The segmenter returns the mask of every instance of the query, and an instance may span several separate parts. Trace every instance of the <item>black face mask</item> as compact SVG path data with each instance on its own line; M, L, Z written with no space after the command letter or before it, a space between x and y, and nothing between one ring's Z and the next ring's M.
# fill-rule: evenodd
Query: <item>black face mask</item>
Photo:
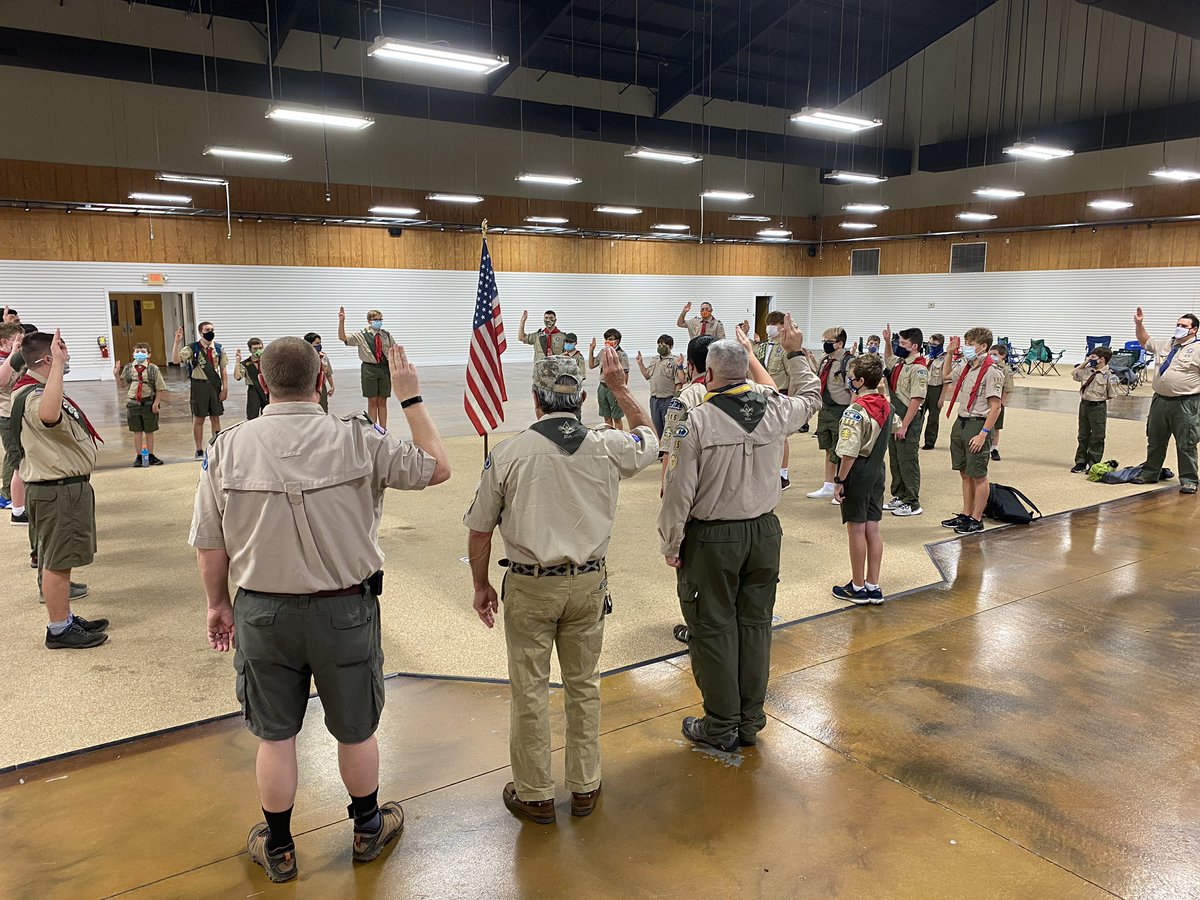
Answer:
M824 341L822 346L824 353L829 354L833 354L835 346L833 341Z
M215 337L215 331L210 330L202 333L201 335L204 340L208 342L212 342Z
M901 359L907 358L910 354L910 350L897 344L893 349L894 355Z

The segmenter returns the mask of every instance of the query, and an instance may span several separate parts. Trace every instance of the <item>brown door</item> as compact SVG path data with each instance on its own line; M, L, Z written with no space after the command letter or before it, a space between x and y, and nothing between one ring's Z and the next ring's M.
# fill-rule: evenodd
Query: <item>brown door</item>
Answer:
M770 310L770 303L772 298L769 296L757 296L755 299L755 308L754 331L759 335L762 340L766 340L766 318Z
M113 358L124 363L132 361L132 347L140 342L150 345L150 361L160 366L166 366L166 360L162 304L164 300L160 294L114 294L109 297L114 346L112 352Z

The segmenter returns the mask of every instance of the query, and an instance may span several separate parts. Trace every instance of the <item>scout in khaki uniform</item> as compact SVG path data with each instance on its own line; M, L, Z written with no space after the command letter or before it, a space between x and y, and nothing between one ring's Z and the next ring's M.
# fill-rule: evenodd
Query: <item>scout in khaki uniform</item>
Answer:
M248 359L243 361L241 350L237 351L235 357L234 380L245 380L247 389L246 400L246 419L251 420L257 418L269 402L267 392L260 381L261 368L260 359L264 351L263 341L252 337L247 343Z
M150 346L145 343L138 343L133 348L133 362L122 367L119 360L115 361L113 369L114 376L126 390L126 406L128 427L134 437L135 453L133 467L144 467L162 465L163 461L154 454L154 435L159 428L159 415L161 400L161 393L166 391L166 385L160 370L155 364L149 362Z
M108 619L86 620L72 614L70 601L86 594L86 589L74 590L70 577L73 569L91 564L96 550L95 497L89 480L96 463L98 435L80 408L63 391L63 379L70 366L67 348L58 330L53 337L37 331L26 336L21 347L28 369L14 385L12 415L21 453L20 474L25 486L31 531L35 534L40 586L49 621L44 644L49 649L83 649L98 646L107 640Z
M939 431L941 403L943 390L944 378L942 359L945 341L944 335L935 332L930 337L926 352L929 373L924 411L926 415L922 450L931 450L935 447Z
M864 354L853 361L850 368L851 385L857 390L854 401L845 411L840 421L838 445L839 469L835 484L836 495L842 500L841 508L842 520L847 526L852 575L850 583L833 587L832 596L859 605L881 605L884 601L880 578L883 544L880 523L885 507L882 502L886 479L884 449L888 444L887 438L899 423L892 413L893 407L878 389L883 376L883 361L875 354ZM890 327L883 337L885 348L890 344Z
M525 328L528 317L527 310L522 313L518 330L518 340L534 347L534 358L535 362L549 355L562 355L568 337L556 327L557 318L556 313L552 310L547 310L544 314L544 328L532 333L526 333Z
M689 334L689 340L702 336L712 335L718 340L725 339L726 335L724 326L720 320L713 317L713 308L711 303L705 302L701 304L699 317L686 318L692 308L692 304L689 300L683 307L677 321L677 327L686 328Z
M1169 441L1175 439L1182 494L1195 494L1197 490L1197 443L1200 438L1200 342L1197 338L1198 317L1190 313L1180 316L1171 340L1152 340L1145 328L1143 312L1139 306L1134 317L1137 339L1147 351L1156 355L1152 385L1154 394L1147 423L1148 444L1146 462L1135 482L1144 484L1154 483L1159 480Z
M572 359L575 361L579 368L581 376L586 384L586 373L587 365L586 358L578 348L578 339L576 334L572 333L566 333L561 356Z
M19 352L25 333L19 324L0 320L0 437L4 451L3 472L3 482L0 488L0 509L12 509L14 518L19 517L14 524L27 524L24 493L17 469L19 450L11 421L12 388L21 373L13 364L13 356Z
M321 368L324 378L319 397L319 402L323 411L328 413L328 398L334 395L335 391L334 377L332 367L326 355L323 351L321 336L313 331L304 335L304 340L315 348L321 361Z
M608 427L621 430L623 426L624 413L612 390L602 381L598 390L598 403L599 413ZM604 347L614 349L627 378L630 370L630 362L627 354L620 346L622 335L616 328L610 328L604 332ZM596 354L597 342L594 337L590 343L588 359L589 368L596 368L600 365L602 357Z
M820 403L820 383L802 352L803 337L787 317L780 338L787 353L791 397L772 390L754 391L745 381L752 353L734 341L717 341L708 350L706 378L709 390L702 405L690 410L670 460L658 526L661 550L668 565L676 569L680 605L689 630L690 664L703 697L704 718L686 717L681 725L686 738L727 751L754 744L767 719L763 710L770 662L771 625L780 563L782 529L773 511L782 496L778 476L785 436L798 431Z
M637 353L636 360L643 377L650 382L650 412L656 435L661 441L668 406L682 388L686 374L685 365L673 353L674 340L670 335L664 334L659 336L657 343L657 354L647 366L641 352Z
M777 391L786 396L789 391L789 381L785 353L779 340L779 333L785 317L781 311L773 311L768 314L766 321L766 339L754 342L754 355L771 377ZM790 458L790 441L785 436L783 458L780 471L781 489L786 491L790 486L789 468Z
M1000 414L1004 379L1002 368L989 353L993 339L990 329L976 327L966 332L961 341L956 337L952 338L943 365L945 384L952 386L946 416L955 415L950 441L952 468L960 473L962 483L963 512L940 523L961 535L983 531L982 517L989 495L988 467L991 432ZM955 362L961 348L961 360Z
M338 742L337 765L350 797L354 861L373 861L403 829L403 812L398 802L379 803L379 749L374 736L384 703L379 599L384 558L376 537L385 489L416 490L445 481L451 475L446 450L420 396L417 374L399 345L391 348L389 371L413 438L410 443L386 432L362 414L341 418L324 414L318 403L321 379L320 360L310 344L295 336L273 340L260 361L272 401L259 419L236 424L219 435L208 448L196 494L189 544L195 548L207 599L208 642L213 649L224 652L236 645L237 693L248 729L259 739L256 770L264 821L252 828L247 839L248 856L275 882L292 880L299 873L290 822L297 789L296 736L302 726L314 679L321 699L326 727ZM229 582L237 586L236 603L230 604Z
M367 414L374 422L386 429L388 416L387 401L391 394L391 383L389 367L389 352L395 341L388 331L383 329L383 314L377 310L370 310L367 314L367 327L347 337L345 329L345 307L339 307L338 337L344 344L357 349L361 365L361 384L362 394L367 400L368 405Z
M821 488L806 495L810 499L829 499L836 505L837 501L834 497L834 479L838 461L835 451L841 415L853 399L847 384L847 373L852 357L846 346L847 334L843 328L829 328L823 334L823 356L818 365L818 376L820 381L822 402L817 420L817 436L819 449L826 451L824 482Z
M1102 461L1106 434L1108 401L1118 395L1119 381L1109 368L1112 352L1109 347L1096 347L1083 364L1076 366L1072 374L1074 380L1081 383L1079 413L1078 442L1074 466L1069 470L1073 473L1087 473L1092 466Z
M204 419L209 419L213 437L220 431L220 417L224 412L223 404L228 395L228 360L220 344L215 342L215 328L211 322L201 322L197 329L201 339L181 348L184 331L182 325L176 332L172 352L172 363L186 366L189 379L191 412L193 419L193 432L196 459L203 458Z
M1001 409L992 436L991 461L1001 461L999 449L1002 431L1004 427L1006 410L1010 395L1015 385L1015 380L1012 368L1008 364L1008 351L1003 345L996 345L991 348L991 353L1004 373L1004 381L1001 398Z
M886 379L892 408L901 419L899 428L889 434L887 442L891 472L892 500L882 507L898 517L920 516L923 511L920 504L921 473L919 456L928 378L928 364L921 352L923 334L920 328L909 328L898 332L896 346L893 346L890 324L883 334L884 362L891 367Z
M536 424L500 444L486 460L474 500L463 520L469 530L468 551L474 586L474 608L487 627L493 627L499 601L488 574L493 530L499 527L506 551L508 572L502 586L506 645L511 693L510 757L514 780L505 786L501 797L508 810L540 825L556 822L549 717L550 653L557 646L566 710L566 786L572 792L571 815L586 816L593 812L601 787L599 665L608 593L605 560L616 510L619 482L652 465L659 449L647 413L635 400L615 349L604 348L601 377L628 413L632 431L588 430L579 419L584 398L582 374L573 360L551 356L534 364L533 396Z

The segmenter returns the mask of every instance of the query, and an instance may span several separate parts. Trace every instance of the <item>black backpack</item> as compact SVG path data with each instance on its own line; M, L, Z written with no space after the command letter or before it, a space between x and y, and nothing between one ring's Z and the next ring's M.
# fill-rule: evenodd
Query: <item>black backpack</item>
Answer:
M1041 518L1042 514L1035 504L1018 489L1008 486L993 483L990 487L989 497L984 512L985 517L1001 522L1015 524L1030 524L1034 518ZM1032 508L1032 513L1026 507Z

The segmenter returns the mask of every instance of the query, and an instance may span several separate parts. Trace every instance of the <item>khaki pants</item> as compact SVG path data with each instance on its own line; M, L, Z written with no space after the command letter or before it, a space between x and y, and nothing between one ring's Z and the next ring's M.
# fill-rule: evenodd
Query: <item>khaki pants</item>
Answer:
M566 786L573 793L585 793L597 789L601 780L599 737L600 715L600 658L603 639L606 574L602 571L573 576L537 577L508 574L503 587L503 607L511 693L510 757L517 794L525 802L554 799L554 785L551 773L551 739L549 723L549 686L551 650L556 645L562 677L566 717Z

